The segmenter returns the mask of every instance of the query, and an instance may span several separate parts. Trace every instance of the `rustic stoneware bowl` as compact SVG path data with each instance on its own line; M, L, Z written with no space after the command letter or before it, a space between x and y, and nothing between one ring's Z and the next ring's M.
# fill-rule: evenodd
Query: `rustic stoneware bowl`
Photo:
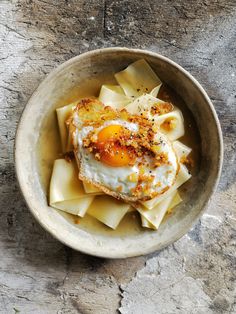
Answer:
M15 159L17 176L22 193L31 212L41 225L56 238L60 241L74 249L92 255L109 258L122 258L146 254L162 248L172 243L184 235L192 226L203 212L216 187L220 175L222 162L222 134L216 113L210 100L203 88L189 73L177 64L167 58L153 52L123 48L108 48L88 52L73 58L61 65L46 77L32 96L25 108L18 127L15 146ZM200 168L197 175L192 178L185 198L172 215L162 223L158 231L143 231L135 235L110 237L83 230L66 219L56 210L48 206L47 196L40 181L37 157L37 143L42 122L46 115L53 110L61 100L85 80L89 78L94 78L103 73L114 73L124 68L132 62L141 58L145 58L157 73L161 80L170 86L183 98L193 115L200 133L201 157Z

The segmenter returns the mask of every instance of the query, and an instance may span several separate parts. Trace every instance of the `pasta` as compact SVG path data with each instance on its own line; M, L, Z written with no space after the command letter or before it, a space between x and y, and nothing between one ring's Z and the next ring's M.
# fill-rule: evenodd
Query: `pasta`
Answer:
M145 111L149 113L151 116L150 109L154 104L157 105L165 102L163 102L163 101L152 96L153 95L145 94L147 95L143 95L137 98L131 103L126 106L126 108L130 113L135 114L139 114Z
M82 217L85 215L90 215L99 221L112 229L116 229L120 222L127 213L136 211L140 214L142 227L157 230L166 214L171 213L173 208L179 204L182 200L178 192L179 187L192 177L185 165L182 164L182 160L187 157L192 151L190 147L177 140L184 135L184 120L181 111L170 104L165 102L157 97L159 93L162 83L158 77L146 61L142 59L130 64L126 69L114 75L119 85L102 85L98 99L107 106L120 110L124 108L131 114L136 115L141 115L144 113L147 118L152 120L160 131L171 141L180 166L178 174L174 183L167 191L147 201L140 201L137 203L129 203L115 199L114 197L106 195L97 187L86 181L81 181L78 177L78 166L75 160L69 162L64 159L57 159L54 163L50 186L49 205L55 208ZM63 154L73 150L71 133L66 122L71 115L73 110L78 102L56 109ZM163 107L165 110L166 103L169 107L172 106L170 110L156 113L152 111L154 107Z
M94 217L106 225L113 229L116 229L121 220L128 211L130 206L130 205L117 200L109 196L97 196L91 205L88 210L89 215Z
M94 197L92 196L88 196L84 191L82 182L78 180L77 174L78 172L77 167L75 162L73 161L69 163L64 159L57 159L54 163L52 175L50 185L50 205L55 208L63 210L73 214L78 215L82 217L85 215L86 211L92 202Z
M85 181L83 181L83 185L84 189L87 194L100 195L104 193L101 191L93 185Z
M149 210L141 208L140 207L139 211L141 215L142 226L148 228L154 229L158 229L158 228L162 221L166 213L171 213L173 208L179 204L182 200L178 192L174 191L171 195L153 208L153 209Z
M131 98L125 95L123 90L120 86L112 85L102 85L98 99L103 103L106 105L108 105L114 108L121 109L125 107L131 100Z
M159 92L162 85L163 84L160 84L154 88L153 89L150 93L151 96L156 97L157 97Z
M124 70L114 75L117 81L124 91L127 96L133 97L137 97L142 95L146 93L150 93L155 87L161 84L160 80L152 69L147 62L143 59L142 59L135 62L130 65Z
M159 127L162 133L168 136L171 141L173 141L179 138L184 135L184 122L183 117L180 111L176 109L168 113L157 116L156 115L152 115L151 111L151 107L154 105L158 106L165 103L163 101L148 94L141 96L137 98L131 103L126 106L126 108L130 113L135 114L139 114L145 112L149 117L153 116L155 122Z
M180 164L180 169L175 182L173 186L163 194L152 199L144 202L141 202L146 208L151 209L153 208L162 201L164 200L171 195L171 193L175 191L183 184L192 177L191 176L191 175L186 167L182 164Z
M177 140L173 142L173 146L177 155L177 156L179 160L179 161L183 158L185 158L191 153L192 149L184 144Z
M158 228L168 209L176 193L176 190L170 193L169 193L168 197L167 197L160 202L153 208L150 210L146 209L142 207L138 207L137 209L143 217L145 217L148 222L154 227L152 228L158 229Z
M63 153L70 151L73 149L71 144L68 143L72 143L71 142L69 138L69 134L68 129L66 125L66 122L70 115L72 111L76 104L76 102L69 105L65 106L61 108L56 109L57 116L59 129Z
M155 121L160 128L161 132L166 135L167 135L170 140L172 141L176 140L184 135L184 122L182 114L180 110L174 110L174 111L155 117Z
M178 191L177 191L171 202L169 207L167 211L169 213L171 213L174 207L175 207L182 202L182 199Z
M155 229L155 228L141 213L141 221L142 227L151 229Z

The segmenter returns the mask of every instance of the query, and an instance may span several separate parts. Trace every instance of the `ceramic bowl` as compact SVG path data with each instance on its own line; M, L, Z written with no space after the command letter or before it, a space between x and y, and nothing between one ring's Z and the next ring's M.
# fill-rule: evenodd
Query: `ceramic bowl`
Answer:
M108 258L122 258L146 254L162 248L172 243L187 233L206 208L207 204L215 189L220 176L222 161L222 136L219 122L213 106L207 94L197 80L179 65L164 56L149 51L123 48L107 48L88 52L75 57L69 60L50 73L33 94L24 110L17 130L15 146L15 159L17 176L22 193L30 210L39 223L58 240L76 250L93 255ZM71 92L86 79L95 78L103 73L114 73L124 68L132 62L141 58L145 58L163 81L173 88L183 99L194 116L200 136L201 154L199 171L192 180L185 198L172 215L162 223L158 231L143 231L134 235L112 236L86 231L74 225L56 210L48 206L47 194L41 183L37 159L37 143L43 121L48 113L55 109L58 104L65 105Z

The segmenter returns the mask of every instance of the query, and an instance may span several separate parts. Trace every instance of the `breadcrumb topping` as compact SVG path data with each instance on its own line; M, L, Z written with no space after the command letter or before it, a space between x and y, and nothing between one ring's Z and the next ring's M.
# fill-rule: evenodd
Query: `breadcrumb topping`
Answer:
M101 102L96 99L83 99L78 103L73 112L72 116L78 117L79 124L76 124L76 119L68 119L69 128L73 131L77 128L82 128L88 126L93 126L92 130L83 139L83 147L93 154L96 160L103 161L104 155L111 156L118 155L119 163L123 158L129 161L127 166L131 166L138 165L139 170L138 173L132 173L127 178L128 181L136 184L131 191L134 196L140 197L146 195L149 199L157 195L157 192L153 192L153 184L155 177L152 173L152 170L163 165L169 165L168 154L164 152L162 148L163 144L163 140L156 140L156 134L160 131L154 119L148 118L146 113L134 114L130 114L126 109L116 110L108 106L104 106ZM99 133L103 128L104 122L112 120L121 120L138 125L138 132L134 131L122 126L110 135L110 133L99 141ZM173 105L169 102L154 104L151 109L151 115L168 113L173 110ZM161 187L161 182L156 182L155 187ZM122 186L118 186L117 192L122 192ZM166 122L171 129L172 120ZM151 170L146 173L147 168Z
M157 115L155 114L160 115L165 114L170 112L174 109L173 105L169 102L163 102L165 103L160 103L154 104L151 108L151 114L153 115Z

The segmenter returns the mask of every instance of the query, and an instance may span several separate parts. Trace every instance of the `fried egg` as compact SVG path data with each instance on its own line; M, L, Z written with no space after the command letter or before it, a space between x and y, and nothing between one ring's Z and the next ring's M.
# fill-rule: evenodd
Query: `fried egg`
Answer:
M79 169L79 178L88 182L99 188L106 193L118 198L128 201L148 200L158 195L163 193L171 187L175 181L179 167L175 152L170 142L156 127L155 123L142 115L133 115L129 113L124 109L120 111L104 105L99 101L94 99L83 99L75 108L69 122L69 126L73 139L74 150Z

